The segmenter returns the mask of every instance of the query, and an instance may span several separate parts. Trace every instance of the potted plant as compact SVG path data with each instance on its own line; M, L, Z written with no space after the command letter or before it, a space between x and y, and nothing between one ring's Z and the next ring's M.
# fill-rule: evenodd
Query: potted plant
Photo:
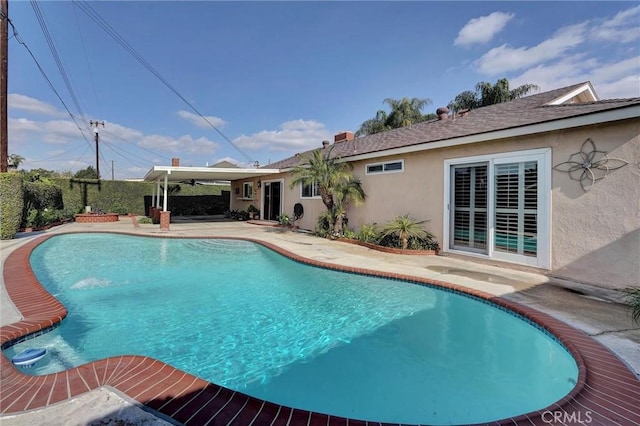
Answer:
M248 208L247 211L249 214L250 218L255 220L260 218L260 211L255 205L251 204Z
M286 227L290 226L290 222L291 223L289 215L286 213L282 213L282 214L278 216L278 221L282 227Z

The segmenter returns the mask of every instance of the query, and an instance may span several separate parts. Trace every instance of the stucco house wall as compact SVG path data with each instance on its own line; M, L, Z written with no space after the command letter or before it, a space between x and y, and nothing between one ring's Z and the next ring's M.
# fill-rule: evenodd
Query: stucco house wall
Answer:
M383 223L398 215L407 214L418 220L428 220L424 227L434 234L440 243L444 241L446 209L443 204L445 199L444 160L546 148L552 148L551 166L567 161L571 155L578 152L587 138L593 140L597 150L607 152L609 156L623 159L630 164L610 173L586 192L567 173L551 170L551 275L611 288L619 288L640 283L640 131L640 119L625 121L543 133L535 135L390 156L353 162L353 174L360 179L367 196L366 204L351 207L348 212L349 228L356 231L365 223ZM284 206L288 213L296 202L302 203L305 209L305 217L297 223L304 229L314 229L316 217L326 209L319 199L300 199L300 187L289 188L289 176L285 173ZM404 172L367 175L365 171L368 163L404 160Z
M356 231L365 223L383 224L397 216L407 214L419 221L426 220L425 228L435 235L444 251L472 257L516 263L539 268L553 276L609 288L640 286L640 113L640 98L599 100L589 81L504 103L476 109L460 115L444 115L435 120L356 139L348 131L336 135L333 145L322 147L333 156L341 156L353 166L353 174L361 180L367 199L364 205L350 207L347 213L349 228ZM314 230L317 217L326 209L319 198L301 198L300 185L290 189L288 171L312 151L274 162L271 167L284 173L269 178L282 180L282 211L291 214L296 203L304 205L305 215L297 224L303 229ZM586 190L559 165L570 160L589 166L583 157L602 162L596 176L608 174ZM378 168L374 174L367 174L367 164L403 162L403 170ZM233 182L232 207L246 209L250 203L234 198L235 186L243 182ZM498 225L493 233L486 228L483 216L495 216ZM264 191L257 191L252 204L260 205ZM450 247L450 227L455 229L455 249ZM453 200L450 185L458 186L457 198ZM496 179L501 179L499 188L494 187ZM581 168L572 177L580 177Z
M597 150L607 152L609 157L622 159L628 162L626 166L610 171L604 179L597 181L589 191L585 192L577 181L571 179L566 172L553 171L552 268L552 275L576 281L612 288L640 285L640 118L617 123L589 126L571 131L557 132L551 136L550 144L553 148L553 165L567 161L572 154L579 152L585 139L590 138L594 143Z

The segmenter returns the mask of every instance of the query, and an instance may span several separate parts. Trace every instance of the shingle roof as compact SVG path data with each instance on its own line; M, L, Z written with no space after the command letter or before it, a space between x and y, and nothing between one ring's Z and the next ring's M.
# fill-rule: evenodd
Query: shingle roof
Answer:
M640 98L614 99L583 103L574 103L554 105L547 105L552 101L584 85L584 83L574 85L525 97L515 100L472 110L463 116L455 119L440 120L436 119L393 130L357 138L350 141L333 144L332 155L344 158L420 144L446 140L543 123L606 111L640 104ZM272 163L264 167L283 169L299 164L305 156L315 150L309 151Z

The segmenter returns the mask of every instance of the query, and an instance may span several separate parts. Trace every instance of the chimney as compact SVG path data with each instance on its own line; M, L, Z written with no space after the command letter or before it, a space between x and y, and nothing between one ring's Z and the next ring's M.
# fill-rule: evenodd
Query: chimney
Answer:
M346 131L342 131L334 136L334 143L338 143L353 140L355 135L351 132Z
M172 167L179 167L180 159L176 157L172 158Z
M325 148L329 146L330 144L331 143L327 140L323 140L325 141L322 141L322 147Z
M436 110L436 114L437 114L439 120L445 120L448 118L448 114L449 110L447 107L441 107Z

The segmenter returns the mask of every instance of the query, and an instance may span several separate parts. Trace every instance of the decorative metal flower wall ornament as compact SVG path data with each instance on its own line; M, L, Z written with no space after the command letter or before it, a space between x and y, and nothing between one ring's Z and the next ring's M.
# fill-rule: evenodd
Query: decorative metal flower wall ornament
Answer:
M571 179L579 181L583 190L587 192L592 188L596 181L603 179L610 171L618 169L627 165L627 161L621 159L608 157L607 152L597 150L593 141L589 138L583 142L580 152L575 153L570 156L568 161L556 165L553 168L558 171L568 173Z

